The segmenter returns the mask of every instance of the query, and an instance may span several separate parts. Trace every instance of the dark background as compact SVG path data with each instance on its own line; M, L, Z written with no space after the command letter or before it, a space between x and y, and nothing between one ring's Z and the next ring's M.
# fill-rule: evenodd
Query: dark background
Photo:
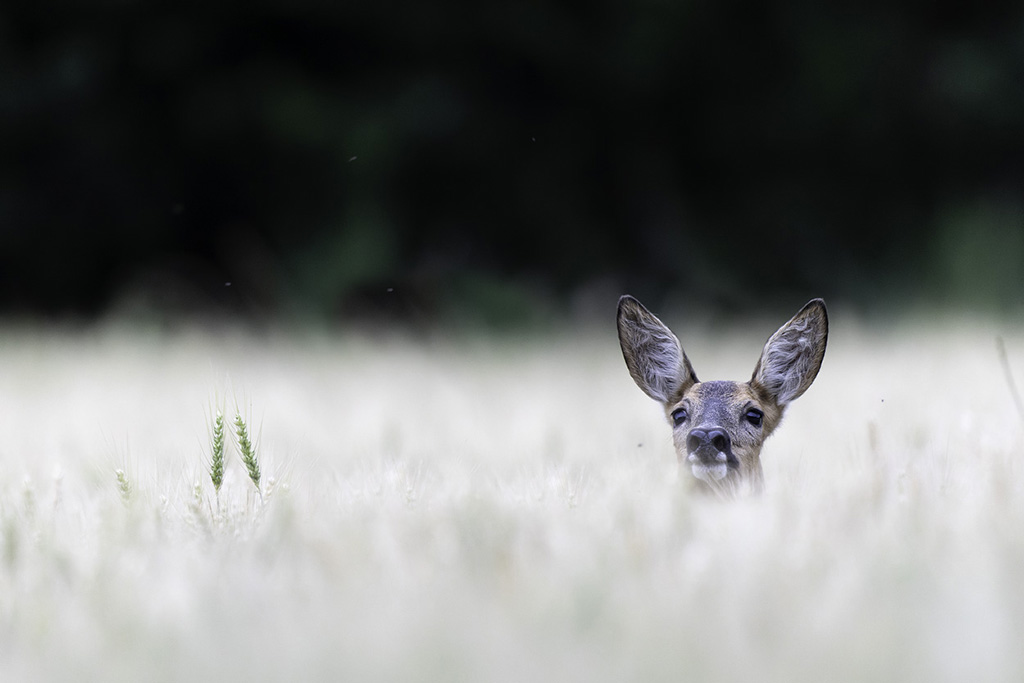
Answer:
M653 306L683 300L739 314L773 304L793 309L817 294L862 311L917 305L1019 315L1024 293L1024 8L982 3L951 10L945 3L873 4L646 1L560 3L498 0L486 3L281 1L165 4L122 2L5 3L0 16L0 315L84 319L113 315L206 315L289 321L394 320L433 324L459 319L495 324L527 323L579 310L613 310L617 293L630 290Z

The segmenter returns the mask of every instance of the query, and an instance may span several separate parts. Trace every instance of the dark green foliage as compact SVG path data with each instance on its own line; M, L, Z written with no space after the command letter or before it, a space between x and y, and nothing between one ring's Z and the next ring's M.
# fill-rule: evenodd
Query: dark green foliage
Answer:
M1 48L8 96L0 110L0 281L0 309L99 312L112 305L172 312L208 308L271 316L300 310L315 318L369 315L436 320L461 311L500 323L529 319L515 303L537 291L564 305L578 290L610 282L651 302L671 291L711 304L753 309L773 295L847 297L867 302L892 301L894 292L972 304L1016 305L1024 280L1021 234L1024 119L1018 6L988 3L951 10L927 3L843 6L802 3L673 2L662 0L578 5L498 1L468 9L464 3L227 3L214 12L171 4L105 4L97 18L68 0L45 4L15 3L5 10Z

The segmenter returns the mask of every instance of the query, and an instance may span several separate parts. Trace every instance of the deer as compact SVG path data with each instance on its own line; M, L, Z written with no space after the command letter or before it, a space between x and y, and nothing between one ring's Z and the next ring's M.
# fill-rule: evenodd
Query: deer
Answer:
M779 425L786 407L805 392L816 378L824 358L828 334L828 319L825 303L821 298L812 299L767 340L749 381L699 381L675 333L631 295L623 295L618 302L617 323L619 342L628 371L639 388L648 396L661 404L673 431L673 441L681 472L688 464L693 486L700 491L726 497L733 497L744 492L755 494L763 492L764 480L760 457L763 443Z

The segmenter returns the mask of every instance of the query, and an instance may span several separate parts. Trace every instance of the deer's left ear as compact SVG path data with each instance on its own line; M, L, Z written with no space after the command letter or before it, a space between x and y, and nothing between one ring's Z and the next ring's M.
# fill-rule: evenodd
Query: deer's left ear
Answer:
M752 382L763 388L780 407L784 407L804 393L816 378L824 356L828 333L828 319L824 301L820 298L811 300L791 319L769 338L765 345L752 377Z

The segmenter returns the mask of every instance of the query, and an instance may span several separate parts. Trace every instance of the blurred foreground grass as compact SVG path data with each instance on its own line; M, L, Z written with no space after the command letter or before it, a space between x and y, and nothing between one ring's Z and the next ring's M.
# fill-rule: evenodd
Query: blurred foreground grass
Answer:
M381 342L363 338L184 334L159 339L125 332L7 332L0 340L0 676L5 680L826 680L1011 681L1024 677L1024 499L1022 429L995 352L995 335L1003 335L1019 381L1024 381L1024 327L950 321L878 331L834 315L829 349L818 381L794 406L763 454L768 492L758 499L724 503L692 497L677 479L668 429L657 407L628 378L612 328L521 340ZM776 320L710 333L665 317L677 329L701 378L746 378ZM263 502L231 450L218 503L207 472L213 410L239 407L259 439Z

